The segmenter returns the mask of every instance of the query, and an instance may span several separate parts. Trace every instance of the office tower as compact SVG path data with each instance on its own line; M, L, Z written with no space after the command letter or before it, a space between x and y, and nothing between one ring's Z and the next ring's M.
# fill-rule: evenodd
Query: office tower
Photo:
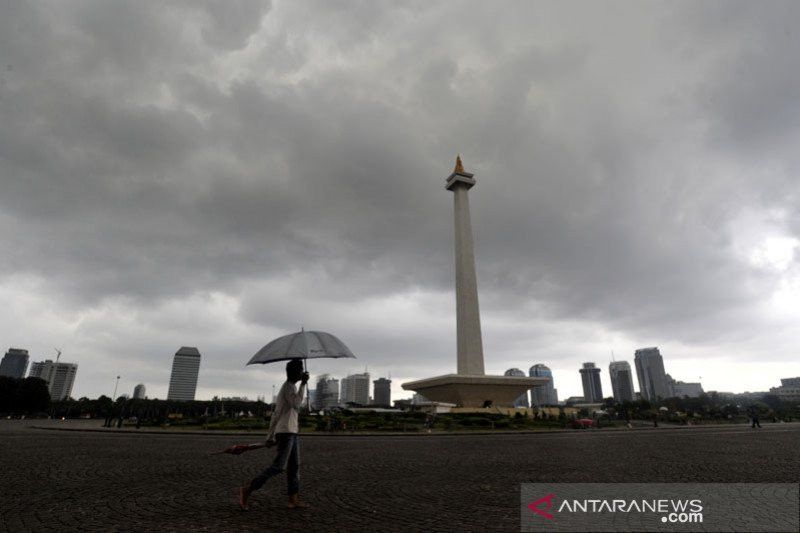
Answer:
M519 396L514 402L514 407L522 407L526 408L530 406L528 398L528 393L526 392ZM504 373L505 376L520 377L526 377L525 373L521 370L517 368L511 368Z
M177 351L174 356L167 398L169 400L194 401L196 390L201 359L201 355L196 347L188 347L184 346Z
M529 377L544 377L550 380L544 385L534 387L531 391L531 405L535 406L558 405L558 400L551 369L543 364L536 364L530 367L529 372Z
M317 391L314 389L308 388L307 398L308 402L312 409L317 409ZM276 399L273 395L272 403L275 404Z
M610 363L609 370L614 400L620 403L626 401L631 402L634 398L634 391L632 379L632 371L628 361L616 361Z
M327 374L319 376L316 386L316 403L315 407L318 409L328 409L339 405L339 380L336 379Z
M73 386L77 371L78 366L77 364L62 362L54 362L48 359L42 362L36 362L32 363L28 377L35 377L43 379L48 385L48 389L52 400L56 401L63 400L71 396Z
M25 373L27 369L29 358L28 350L16 348L9 348L0 363L0 376L5 376L17 379L21 379L25 377Z
M652 347L635 350L635 363L639 386L643 398L651 402L667 398L671 395L669 384L666 376L662 357L657 347Z
M339 393L340 405L346 406L347 402L348 390L347 391L349 383L347 379L348 378L344 378L339 381Z
M369 373L362 373L347 376L341 380L341 403L345 405L352 403L364 406L369 405L369 393L370 377Z
M133 399L144 399L146 396L146 390L145 385L140 383L135 386L133 393Z
M31 363L30 369L27 377L34 377L43 379L47 382L47 375L44 371L45 363L52 363L51 359L43 362L35 362Z
M581 375L584 394L584 397L587 403L595 403L602 402L603 398L602 389L600 379L600 369L595 367L595 364L591 362L583 363L583 367L579 371Z
M386 378L380 378L373 381L374 397L373 405L385 407L391 407L391 380Z

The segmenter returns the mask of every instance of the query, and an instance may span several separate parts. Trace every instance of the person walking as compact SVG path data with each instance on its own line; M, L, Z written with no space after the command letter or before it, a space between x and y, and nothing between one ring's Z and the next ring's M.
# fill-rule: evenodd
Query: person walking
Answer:
M758 409L754 407L751 412L751 417L752 423L751 428L757 428L755 427L761 428L760 421L759 423L759 418Z
M274 461L267 469L240 488L238 502L241 509L248 510L248 500L252 493L262 487L268 479L286 471L287 475L288 502L287 507L291 509L305 508L309 505L299 500L299 428L298 413L304 397L309 377L308 373L303 371L303 365L301 359L291 359L286 366L287 378L276 399L275 409L272 415L268 431L266 443L267 448L277 444L277 451ZM298 381L302 382L298 391L295 385Z

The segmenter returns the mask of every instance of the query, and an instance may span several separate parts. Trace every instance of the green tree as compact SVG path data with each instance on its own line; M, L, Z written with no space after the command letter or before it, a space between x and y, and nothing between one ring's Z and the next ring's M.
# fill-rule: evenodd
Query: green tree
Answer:
M20 380L5 376L0 376L0 413L11 413L15 412L15 407L17 394L18 384Z
M46 382L40 378L30 377L19 381L17 392L17 401L16 408L17 412L32 413L36 413L46 411L50 404L50 396Z

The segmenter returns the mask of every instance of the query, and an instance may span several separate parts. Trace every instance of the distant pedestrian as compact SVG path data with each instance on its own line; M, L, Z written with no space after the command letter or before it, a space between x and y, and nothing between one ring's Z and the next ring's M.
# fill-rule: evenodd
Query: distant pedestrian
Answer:
M268 479L284 471L287 471L288 507L292 509L309 507L306 503L299 501L299 429L298 412L303 400L309 376L303 369L303 363L298 359L292 359L286 366L287 380L280 389L270 423L266 443L268 447L277 444L277 454L271 465L259 475L239 489L239 505L242 510L248 510L247 502L252 492L261 488ZM298 391L294 385L299 381L301 385Z
M752 423L751 428L757 428L755 427L761 428L761 426L759 420L759 415L757 409L753 409L751 416Z

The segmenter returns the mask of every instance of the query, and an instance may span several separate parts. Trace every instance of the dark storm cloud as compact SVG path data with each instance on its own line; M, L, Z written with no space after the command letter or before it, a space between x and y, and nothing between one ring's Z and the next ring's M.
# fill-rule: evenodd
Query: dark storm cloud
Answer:
M450 369L453 345L451 197L442 187L457 152L479 179L471 197L487 344L497 364L546 357L601 357L577 352L596 349L612 335L634 344L671 342L710 347L719 342L755 342L769 325L758 307L797 271L752 265L751 257L766 238L797 236L797 65L798 33L788 25L798 9L791 3L736 10L727 4L663 6L519 4L500 7L481 4L241 2L82 3L6 4L0 9L0 212L4 282L26 307L30 298L62 309L64 324L80 322L78 345L97 355L117 342L148 369L187 337L209 345L215 391L240 378L227 377L228 362L264 337L304 325L335 330L352 341L370 364L409 377ZM562 340L579 330L586 337L571 345ZM181 306L201 306L196 319Z

